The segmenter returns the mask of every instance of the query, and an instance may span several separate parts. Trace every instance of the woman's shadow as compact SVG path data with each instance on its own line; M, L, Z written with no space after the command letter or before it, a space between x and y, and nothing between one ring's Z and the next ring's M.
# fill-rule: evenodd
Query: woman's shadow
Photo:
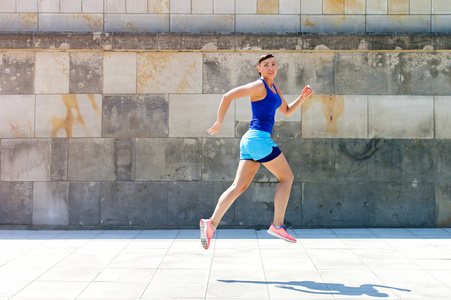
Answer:
M305 293L316 294L339 295L355 296L366 295L373 297L388 297L389 295L383 292L379 292L376 288L394 289L400 291L410 292L411 290L399 288L380 285L368 284L364 284L358 287L345 286L344 284L330 283L319 283L312 281L291 281L287 282L257 281L233 280L217 280L226 283L238 283L261 284L273 284L280 288L297 291Z

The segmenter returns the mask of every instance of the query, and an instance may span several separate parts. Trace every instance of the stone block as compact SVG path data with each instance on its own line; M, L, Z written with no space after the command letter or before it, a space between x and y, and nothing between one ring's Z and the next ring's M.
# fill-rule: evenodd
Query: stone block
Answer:
M67 172L68 150L68 139L51 139L51 150L50 177L50 181L67 181Z
M402 56L402 94L419 95L449 95L451 92L451 83L450 79L449 66L451 63L451 53L409 53Z
M100 225L100 206L101 188L101 184L97 182L82 182L84 183L70 182L68 191L69 215L69 225L90 226L96 226Z
M213 14L213 1L211 0L192 0L191 6L191 12L194 14Z
M157 50L157 34L152 34L148 33L146 34L142 33L140 34L120 33L116 33L112 35L113 43L113 48L123 50L131 49L142 50Z
M155 226L162 227L167 226L168 220L168 182L148 182L144 183L130 182L110 182L101 184L100 220L100 224L105 227L112 226L131 226L135 225L144 226Z
M410 0L410 14L430 14L431 12L431 1L433 0Z
M104 29L104 20L102 14L80 14L76 13L70 14L62 14L41 13L39 16L39 31L50 31L65 32L102 32Z
M0 36L0 49L31 49L33 46L33 34L31 33L9 33L3 32Z
M279 14L288 14L299 15L301 11L301 2L297 0L279 0Z
M369 50L430 50L434 49L434 42L435 38L429 34L402 35L398 34L399 35L370 35L370 46Z
M366 31L369 33L428 33L432 30L431 29L430 15L366 15Z
M236 27L235 31L238 33L255 34L278 34L281 32L288 34L296 34L301 32L301 28L300 17L299 15L236 15Z
M81 13L82 11L82 0L61 0L60 5L60 12L63 13Z
M365 14L366 12L366 6L365 8L366 1L364 0L347 0L346 2L345 0L344 7L345 5L344 12L346 14Z
M375 183L367 186L367 191L369 207L369 227L435 227L435 189L434 184L420 183L415 186L408 184L392 183L388 182L379 184Z
M103 91L105 93L136 93L136 62L137 64L136 52L110 52L104 53L103 64L104 68L103 72L104 76Z
M2 181L50 181L50 151L51 143L49 139L3 139L0 146L1 152L1 161L0 159L1 173L0 171Z
M213 13L216 14L234 14L235 12L235 1L233 0L213 0L213 6L214 10Z
M109 33L71 33L67 34L61 33L44 34L36 33L34 36L34 47L37 49L48 49L52 50L57 49L61 50L78 49L86 49L90 50L101 49L106 49L104 50L112 49L112 35Z
M221 95L207 95L198 94L194 95L169 95L169 137L207 137L211 135L206 131L216 122L218 108L222 98ZM235 125L235 103L232 102L226 115L220 131L214 136L219 137L234 137L235 135L234 129ZM183 114L183 118L179 117Z
M16 10L16 4L15 0L3 0L0 4L0 13L11 12L15 12Z
M126 4L125 2L126 8L126 13L140 13L147 14L148 9L147 6L147 0L126 0Z
M170 0L148 0L148 13L151 14L165 14L169 13L169 4Z
M158 50L171 50L176 49L180 51L187 50L201 50L205 51L218 50L235 50L235 46L236 40L234 35L229 35L197 34L193 35L187 34L158 34Z
M38 13L2 13L0 20L0 28L2 28L2 31L9 32L33 32L38 31Z
M60 10L60 1L58 0L40 0L38 3L38 11L41 13L58 13Z
M228 15L220 14L216 15L210 14L174 14L176 15L171 15L170 32L187 33L197 32L198 33L208 33L225 34L234 33L235 18L233 14L226 14Z
M236 35L236 44L237 50L259 50L257 51L266 50L270 51L279 50L301 50L303 37L299 35Z
M125 13L126 11L126 1L120 0L106 0L104 1L105 5L105 13Z
M175 93L180 94L201 93L202 89L202 53L155 53L147 52L145 53L138 53L137 78L137 93Z
M387 6L388 12L388 14L403 15L410 14L410 0L388 0Z
M301 0L301 13L304 14L314 14L318 15L322 14L322 1L314 0Z
M257 0L257 14L279 14L279 0Z
M70 56L69 52L36 52L35 77L34 84L35 82L35 94L50 94L59 93L64 94L69 92L69 78Z
M34 137L35 129L35 95L0 95L0 138L17 138Z
M33 53L23 52L7 52L3 54L3 94L34 94L34 79L35 61L35 57Z
M368 118L368 122L369 138L411 139L430 139L434 138L434 104L432 96L369 96L368 105L369 109Z
M216 182L194 181L190 182L168 182L168 226L181 226L198 228L200 218L209 218L212 214L215 208L217 202L222 193L231 185L231 182ZM225 214L220 223L221 226L231 226L235 225L235 208L236 204L233 204ZM244 194L238 199L242 199Z
M442 50L451 49L451 35L447 34L437 34L435 40L435 48L433 49Z
M431 32L433 33L450 34L451 30L449 25L451 21L451 16L449 15L432 15L432 23Z
M434 108L434 118L435 122L434 126L435 130L435 139L451 139L451 133L449 129L451 126L451 96L436 96L434 103L435 107Z
M130 181L135 180L135 162L136 144L135 139L129 138L115 138L114 141L114 161L115 165L114 167L116 179L118 181Z
M279 183L253 183L249 189L237 199L235 206L235 225L256 228L268 229L272 222L274 217L274 197L278 184ZM285 225L289 227L301 227L301 213L302 191L302 183L295 183L292 187L290 196L285 215Z
M234 181L235 176L239 161L240 155L239 139L204 138L203 143L202 156L202 180L207 181Z
M340 15L344 14L344 0L323 0L323 14L328 15L326 14Z
M62 95L36 95L36 137L101 137L101 112L102 102L101 95L87 94L89 95L77 94L66 94Z
M162 32L168 32L170 23L169 20L169 15L163 14L159 15L139 14L119 14L105 14L105 22L104 26L106 31L115 32L151 32L155 33Z
M363 15L301 15L301 32L309 33L322 34L326 33L335 34L339 33L342 34L344 33L349 34L361 34L366 32L366 20L367 16Z
M87 138L81 138L77 139L69 139L68 166L68 177L69 181L112 181L117 180L115 173L114 139Z
M387 14L388 10L388 4L387 0L374 0L370 1L367 1L366 8L366 12L368 15L381 14Z
M436 226L441 227L451 227L451 185L447 183L439 183L436 187L436 197L435 201L436 213Z
M82 0L82 12L85 13L104 13L104 1L102 0Z
M349 184L367 182L368 177L368 165L372 158L379 149L381 143L383 146L383 141L374 139L370 140L366 139L340 139L336 142L335 161L335 182Z
M368 50L370 41L370 37L362 35L318 35L314 34L312 35L307 35L303 36L302 41L302 49L305 50Z
M432 1L432 14L451 14L451 4L449 0L436 0Z
M201 174L201 142L196 139L170 139L154 138L152 139L137 139L136 154L136 179L142 181L185 181L200 180Z
M70 68L69 89L69 93L74 94L102 94L103 64L103 56L101 52L72 52L70 55Z
M34 182L33 187L33 225L68 225L69 223L68 191L68 182Z
M302 138L368 138L368 105L367 96L319 95L313 95L302 104Z
M236 2L236 14L256 14L257 12L257 2L254 0L242 0Z
M20 12L37 12L38 10L38 5L37 7L38 1L36 0L17 0L17 11Z
M31 225L32 223L33 202L32 198L33 188L33 184L30 182L0 182L0 225Z
M337 53L336 58L335 81L336 89L335 94L342 95L396 95L400 93L400 68L401 58L399 53L378 53ZM314 90L316 86L312 86Z
M363 184L344 184L322 183L303 183L302 214L302 226L310 228L351 227L368 227L369 221L369 210L366 192L368 187Z
M103 137L168 137L168 102L164 95L147 95L135 96L104 96L103 103Z
M191 12L191 1L177 0L169 0L170 3L169 8L169 12L172 14L190 14Z
M436 169L436 182L451 182L451 172L448 170L451 170L451 161L449 158L451 154L451 140L436 140L436 152L434 156L435 160L434 162Z

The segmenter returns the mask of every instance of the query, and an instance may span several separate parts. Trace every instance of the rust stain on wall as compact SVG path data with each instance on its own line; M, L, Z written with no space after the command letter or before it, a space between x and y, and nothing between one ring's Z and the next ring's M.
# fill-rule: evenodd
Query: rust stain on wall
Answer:
M176 93L183 93L187 91L192 90L193 88L189 83L189 78L187 77L190 77L193 82L195 79L193 76L193 72L189 72L188 70L191 70L197 69L196 68L197 62L195 62L191 65L187 67L189 68L185 72L179 85L177 86Z
M19 14L19 17L24 21L25 25L29 28L34 26L37 25L37 14L35 13L30 13L26 14Z
M258 0L257 5L257 13L260 14L278 14L279 12L279 0Z
M18 122L14 122L10 120L9 119L10 133L15 137L27 137L30 135L28 134L32 132L32 126L31 121L28 121L26 127L27 128L21 128L20 124Z
M92 30L100 30L104 27L103 26L102 18L91 16L93 15L87 14L83 14L81 15L85 24Z
M161 13L165 13L169 12L169 1L167 0L148 0L148 13L154 13L156 14Z
M323 13L326 14L344 14L344 0L323 0Z
M326 133L338 133L337 121L339 117L343 114L345 106L344 103L344 95L314 95L303 104L302 115L304 115L314 103L320 102L322 106L322 110L327 124Z
M71 95L62 95L62 99L66 107L67 112L65 118L52 117L52 128L51 137L57 137L57 132L61 129L65 131L67 137L72 137L72 131L74 123L79 122L87 132L87 129L83 118L81 114L77 99L77 95ZM89 98L91 102L92 104L91 98Z

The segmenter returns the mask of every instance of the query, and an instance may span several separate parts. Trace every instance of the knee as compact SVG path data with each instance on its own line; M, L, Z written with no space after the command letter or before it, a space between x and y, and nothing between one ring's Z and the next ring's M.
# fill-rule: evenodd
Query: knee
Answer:
M232 188L234 192L238 193L240 195L245 191L246 191L249 186L249 184L235 183L233 183L231 187Z
M278 181L286 183L291 185L294 181L294 175L290 169L290 172L286 172L288 173L283 175L285 176L280 176L282 177L278 179L280 180Z

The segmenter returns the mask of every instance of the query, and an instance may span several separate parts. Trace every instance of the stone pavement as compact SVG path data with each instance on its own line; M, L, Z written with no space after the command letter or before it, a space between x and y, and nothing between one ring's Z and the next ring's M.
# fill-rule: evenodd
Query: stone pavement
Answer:
M119 299L123 300L152 299L391 299L451 299L451 228L435 228L431 229L295 229L290 232L299 239L297 244L290 244L267 235L265 230L218 230L208 252L201 247L198 230L76 231L44 230L40 231L8 230L0 231L0 299L47 299L75 299L79 300L98 299Z

